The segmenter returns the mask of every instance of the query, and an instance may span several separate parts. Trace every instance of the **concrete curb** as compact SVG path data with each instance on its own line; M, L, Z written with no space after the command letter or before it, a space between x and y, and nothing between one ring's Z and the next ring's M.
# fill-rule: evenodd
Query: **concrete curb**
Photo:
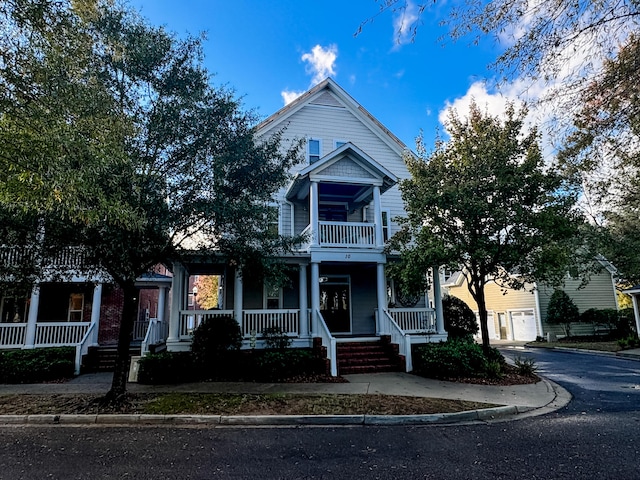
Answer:
M555 350L568 353L586 354L613 357L617 357L636 361L640 361L640 356L633 354L629 354L624 351L612 352L597 350L582 349L567 347L544 346L540 346L532 344L527 344L526 347L531 348L546 350Z
M0 425L6 426L15 425L61 425L66 426L99 425L103 426L114 425L148 426L163 425L249 426L314 426L415 425L466 423L473 422L486 422L499 419L505 419L538 410L523 406L503 406L477 410L451 413L416 415L269 415L243 416L209 415L162 415L116 414L110 415L92 414L88 415L72 414L0 415Z

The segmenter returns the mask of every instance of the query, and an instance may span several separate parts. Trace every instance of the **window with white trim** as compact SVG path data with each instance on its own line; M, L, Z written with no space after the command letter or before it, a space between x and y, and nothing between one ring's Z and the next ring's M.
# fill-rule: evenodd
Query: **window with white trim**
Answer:
M382 224L383 240L385 243L390 239L391 233L391 220L390 211L386 210L381 211L382 219Z
M281 230L280 225L280 205L274 203L274 204L269 205L269 209L268 228L269 232L275 235L279 235Z
M348 142L343 140L334 140L334 149L337 149Z
M71 322L83 322L84 298L84 293L71 293L69 298L68 321Z
M321 140L319 139L309 138L307 142L307 155L308 163L310 164L314 163L320 159L321 155Z
M264 288L264 309L282 309L282 288L278 286L272 285L265 281Z

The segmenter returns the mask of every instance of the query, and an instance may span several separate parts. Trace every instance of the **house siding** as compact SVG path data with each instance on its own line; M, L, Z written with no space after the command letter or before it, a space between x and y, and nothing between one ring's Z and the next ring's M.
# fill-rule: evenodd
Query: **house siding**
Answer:
M581 313L591 308L604 309L617 309L617 300L614 290L611 274L606 271L602 271L599 273L591 276L588 284L582 288L580 280L567 277L562 288L574 302ZM542 285L539 289L541 316L545 332L552 332L558 335L564 335L564 331L561 325L550 324L546 323L549 301L555 288ZM575 323L571 325L571 335L590 335L594 332L592 324L582 323Z
M505 289L494 282L489 282L485 287L485 295L487 310L493 311L493 330L499 339L500 330L498 314L502 313L506 314L511 311L533 309L536 320L536 330L538 330L539 316L536 306L535 297L532 284L526 284L524 290ZM448 287L449 294L462 300L475 312L479 311L475 301L468 290L466 280L462 285L458 287ZM511 338L512 333L510 323L507 316L507 337ZM538 335L543 334L538 331ZM491 324L489 328L491 331Z

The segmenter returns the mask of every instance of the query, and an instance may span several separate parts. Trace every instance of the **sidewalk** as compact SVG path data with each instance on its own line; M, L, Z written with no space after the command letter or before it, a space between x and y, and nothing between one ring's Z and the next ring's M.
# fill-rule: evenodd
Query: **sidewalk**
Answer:
M210 382L157 386L128 383L128 391L135 393L188 392L199 393L247 393L336 394L379 394L413 396L484 402L502 406L488 409L448 414L397 416L257 416L251 417L176 415L34 415L0 416L0 424L88 424L92 423L153 424L178 424L265 425L290 425L313 424L335 425L448 423L521 418L548 413L563 407L570 401L571 395L560 386L545 379L535 384L507 386L491 386L438 381L404 373L378 373L345 376L349 383L320 383L298 384L221 382ZM109 390L112 374L108 373L82 375L66 383L52 384L0 385L0 395L23 394L105 393Z

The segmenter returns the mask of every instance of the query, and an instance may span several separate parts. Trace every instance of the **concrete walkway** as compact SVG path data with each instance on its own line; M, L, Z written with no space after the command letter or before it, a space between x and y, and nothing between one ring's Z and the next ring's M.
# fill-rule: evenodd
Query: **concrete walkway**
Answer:
M343 394L378 394L412 396L483 402L501 406L495 408L450 414L395 416L346 415L338 416L266 416L174 415L170 416L156 415L14 415L0 416L0 424L139 424L193 424L226 425L292 425L311 424L338 425L450 423L512 419L548 413L563 407L570 401L571 397L567 391L558 385L545 379L535 384L507 386L476 385L432 380L405 373L378 373L345 376L349 383L325 383L291 384L228 382L209 382L156 386L128 383L128 390L133 393L187 392L200 393L248 393ZM66 383L52 384L0 385L0 395L19 394L49 394L82 393L103 394L109 390L112 374L108 373L82 375Z

